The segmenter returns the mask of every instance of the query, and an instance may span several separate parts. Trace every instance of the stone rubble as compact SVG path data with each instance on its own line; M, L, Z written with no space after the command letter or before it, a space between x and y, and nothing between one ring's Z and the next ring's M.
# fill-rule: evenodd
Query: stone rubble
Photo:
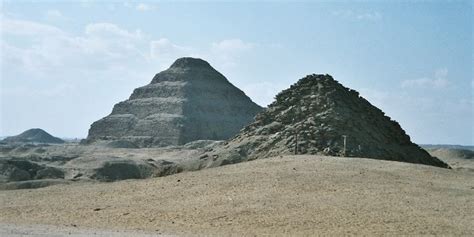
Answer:
M210 153L208 157L217 157L225 164L260 158L292 154L314 154L336 156L359 157L398 161L430 165L447 168L449 166L435 157L431 157L426 151L410 141L410 138L396 121L392 120L379 109L371 104L356 91L345 87L328 75L319 75L313 74L303 78L289 88L281 92L276 96L276 100L264 111L257 115L254 122L247 126L235 137ZM344 136L346 136L346 147L344 152ZM217 162L212 162L213 167Z

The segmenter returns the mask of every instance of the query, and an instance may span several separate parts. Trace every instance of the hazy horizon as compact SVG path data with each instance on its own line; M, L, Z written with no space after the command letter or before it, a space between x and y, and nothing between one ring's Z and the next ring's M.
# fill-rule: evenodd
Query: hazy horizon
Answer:
M272 102L275 95L309 73L330 74L345 86L356 90L371 103L398 122L416 144L449 144L474 145L473 52L473 10L471 1L433 2L345 2L282 2L244 3L230 2L218 3L200 2L188 3L120 1L84 1L61 2L1 1L1 95L0 136L16 135L30 128L42 128L56 137L85 138L91 123L109 114L114 104L127 99L135 88L149 83L155 74L169 67L175 59L185 56L198 57L207 61L259 105L265 106Z

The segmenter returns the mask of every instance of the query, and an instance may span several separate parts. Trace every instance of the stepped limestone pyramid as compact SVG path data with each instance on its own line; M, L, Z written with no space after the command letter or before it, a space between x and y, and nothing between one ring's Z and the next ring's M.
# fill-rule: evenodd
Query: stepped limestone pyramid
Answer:
M313 74L303 78L289 88L281 92L276 96L276 100L264 111L258 114L254 122L247 126L235 137L217 149L202 157L211 157L215 160L220 158L223 163L236 163L241 161L287 154L316 154L337 156L360 157L399 161L445 167L449 165L431 156L417 145L411 142L409 137L396 121L392 120L379 109L372 105L354 90L346 88L335 80L329 75L317 75Z
M110 115L95 122L91 126L86 142L91 143L98 140L122 140L133 143L140 147L177 145L181 145L196 140L223 140L228 139L238 133L243 127L251 122L256 114L263 109L256 104L239 89L230 83L222 74L217 71L205 60L187 57L178 59L172 64L170 68L155 75L150 84L135 89L129 99L115 105Z
M12 143L55 143L57 144L65 142L62 139L55 137L43 130L38 128L34 128L25 131L19 135L8 137L3 140L3 142Z

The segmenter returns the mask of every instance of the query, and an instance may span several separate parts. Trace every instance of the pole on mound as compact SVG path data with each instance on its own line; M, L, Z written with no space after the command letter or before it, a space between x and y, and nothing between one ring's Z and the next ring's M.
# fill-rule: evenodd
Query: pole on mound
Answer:
M343 155L345 158L346 154L346 143L347 135L342 135L343 137Z

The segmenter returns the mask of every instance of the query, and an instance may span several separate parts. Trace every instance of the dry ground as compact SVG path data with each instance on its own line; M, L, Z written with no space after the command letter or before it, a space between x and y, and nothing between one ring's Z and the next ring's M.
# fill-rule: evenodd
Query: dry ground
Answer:
M19 225L43 224L50 225L113 230L141 230L176 235L312 235L318 234L407 235L433 234L440 235L474 235L474 172L438 168L420 165L378 160L313 156L290 156L265 159L146 180L130 180L111 183L81 183L69 185L59 185L33 190L0 191L0 223Z
M428 148L427 150L431 155L441 159L455 169L462 169L467 170L474 171L474 151L469 150L465 149L443 148Z

